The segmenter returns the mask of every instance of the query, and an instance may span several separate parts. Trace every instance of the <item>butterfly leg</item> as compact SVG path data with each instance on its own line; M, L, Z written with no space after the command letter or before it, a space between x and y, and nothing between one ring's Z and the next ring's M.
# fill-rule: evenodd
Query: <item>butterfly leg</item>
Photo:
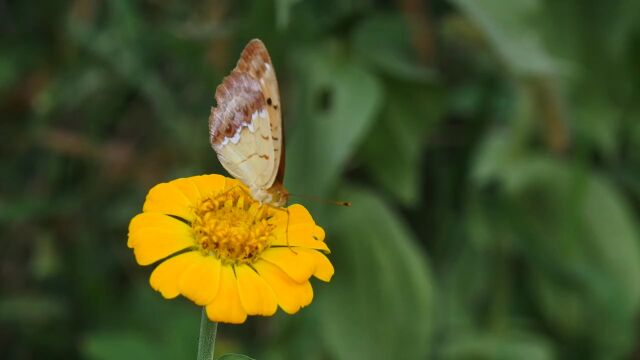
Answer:
M292 252L297 255L297 252L291 246L289 242L289 238L288 237L289 233L290 213L288 208L284 207L276 207L268 204L264 204L262 202L260 206L265 205L275 210L279 211L283 211L287 214L287 218L285 230L286 245L289 249Z
M220 196L225 195L236 189L239 189L249 196L251 195L241 186L239 185L235 185L223 191L218 193L216 196Z
M290 246L288 236L289 231L290 215L289 210L288 208L284 208L287 214L286 233L286 240L287 246L293 253L297 255L297 252Z

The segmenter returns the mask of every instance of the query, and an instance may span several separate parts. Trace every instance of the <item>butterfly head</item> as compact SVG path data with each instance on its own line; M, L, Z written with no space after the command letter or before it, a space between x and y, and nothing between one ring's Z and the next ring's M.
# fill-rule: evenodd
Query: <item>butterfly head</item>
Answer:
M262 188L258 187L250 187L251 194L254 199L262 203L265 203L275 207L284 207L287 203L289 196L288 191L280 183L276 183L271 187L267 189Z

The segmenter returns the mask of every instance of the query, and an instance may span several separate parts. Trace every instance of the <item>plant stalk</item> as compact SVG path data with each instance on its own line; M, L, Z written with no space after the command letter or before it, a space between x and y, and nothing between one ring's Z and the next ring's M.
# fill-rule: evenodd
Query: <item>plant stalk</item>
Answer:
M214 360L215 339L216 341L217 327L218 323L210 321L207 316L205 308L203 306L202 311L198 347L198 351L197 360Z

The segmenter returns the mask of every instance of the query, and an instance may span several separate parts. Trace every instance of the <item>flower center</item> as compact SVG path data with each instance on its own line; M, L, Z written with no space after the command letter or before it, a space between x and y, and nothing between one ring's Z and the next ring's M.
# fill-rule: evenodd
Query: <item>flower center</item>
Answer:
M240 189L233 189L219 194L203 198L195 209L195 219L192 224L197 244L204 253L213 255L221 259L223 263L232 264L251 263L268 247L274 238L273 232L275 225L268 222L274 210L253 200L248 194Z

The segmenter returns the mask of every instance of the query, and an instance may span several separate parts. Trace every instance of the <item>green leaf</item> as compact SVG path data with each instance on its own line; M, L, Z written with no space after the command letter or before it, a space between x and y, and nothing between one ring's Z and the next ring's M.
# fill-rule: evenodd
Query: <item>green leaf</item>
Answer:
M82 349L84 354L89 357L96 355L96 359L119 359L121 352L117 349L105 352L102 350L111 346L129 348L136 354L146 351L151 356L152 352L155 357L132 355L121 359L171 359L196 358L199 317L199 308L184 299L173 301L166 301L149 287L148 282L146 280L135 283L125 307L129 311L123 312L114 308L115 313L105 319L95 319L101 328L88 334ZM167 327L167 321L172 325Z
M148 359L169 359L161 352L162 348L155 343L151 341L146 337L136 333L119 332L113 332L95 333L88 337L82 345L84 354L90 359L101 360L115 360L119 359L123 360Z
M277 24L280 29L285 29L289 24L290 20L291 8L301 0L275 0L276 12L276 18Z
M352 38L354 49L362 59L392 76L405 80L416 81L433 79L434 73L428 68L419 62L415 50L415 45L412 41L413 37L409 30L406 18L399 14L378 14L367 18L355 29Z
M390 89L385 108L364 145L364 152L365 160L375 179L388 191L394 195L406 205L413 205L420 197L420 190L422 174L421 160L429 132L441 118L443 107L443 97L439 87L432 85L402 82L391 82L386 86Z
M619 135L622 130L620 119L622 119L625 109L613 102L603 100L602 94L595 94L585 99L582 105L576 108L576 120L575 131L577 140L596 151L603 156L610 158L614 158L618 149Z
M59 299L46 295L16 295L10 296L4 295L0 302L0 322L5 323L23 323L32 325L36 324L54 322L66 316L67 310L64 305Z
M173 133L180 135L184 134L186 128L177 125L176 119L183 116L177 109L177 105L171 89L167 85L162 77L151 65L149 42L140 41L144 36L144 32L150 30L139 15L139 11L135 4L127 1L114 1L109 3L108 9L111 16L107 30L97 32L78 24L71 24L69 31L72 39L77 46L104 62L103 66L110 70L115 77L137 91L153 109L157 118ZM90 79L89 86L98 80Z
M505 185L509 197L507 215L515 245L528 261L530 278L527 284L534 295L545 319L567 342L587 338L593 350L602 354L623 354L633 346L634 320L640 310L640 283L636 280L640 270L640 238L628 204L606 178L579 168L572 169L553 158L527 156L502 168L497 179L501 185ZM603 330L610 336L601 337Z
M380 107L382 93L378 79L360 66L331 52L331 48L324 47L322 51L302 53L297 64L300 77L303 81L299 88L304 106L294 118L299 121L293 125L296 129L287 145L287 167L286 178L288 186L293 192L322 195L333 186L351 156L356 150L376 116Z
M515 0L511 1L493 0L451 0L478 28L509 69L520 75L553 75L563 70L564 65L550 54L542 43L539 35L533 27L531 21L539 6L540 2L536 0Z
M510 333L508 334L466 334L461 336L457 336L444 347L442 351L442 359L494 359L498 360L502 359L543 360L550 360L555 358L553 350L550 344L541 337L520 333Z
M229 353L230 354L225 354L218 358L220 359L217 360L254 360L254 359L245 355Z
M328 232L332 234L331 239L332 259L335 263L336 273L330 284L320 289L317 299L321 312L318 316L323 336L332 354L338 359L394 359L401 353L403 358L412 359L426 358L429 350L430 331L433 323L431 274L425 256L417 246L416 240L406 226L383 201L369 191L347 186L341 194L353 201L353 207L333 211Z
M8 88L14 84L17 79L19 79L19 62L15 54L6 54L10 56L3 56L0 60L0 92L5 92Z

